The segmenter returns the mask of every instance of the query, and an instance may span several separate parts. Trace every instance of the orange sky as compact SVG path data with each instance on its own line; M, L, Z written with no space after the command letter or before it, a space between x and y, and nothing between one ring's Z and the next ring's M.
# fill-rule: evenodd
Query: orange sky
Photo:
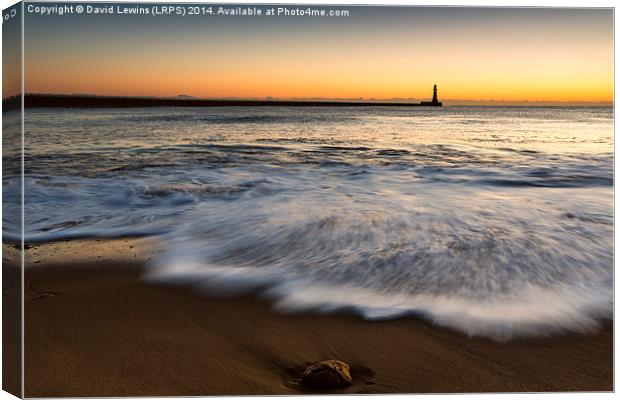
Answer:
M200 97L283 98L429 98L433 82L440 86L440 99L613 102L613 40L612 15L610 10L545 10L409 9L404 13L395 8L352 8L353 14L348 20L322 19L222 20L199 21L166 19L154 24L146 17L118 17L112 25L109 18L91 16L89 20L66 21L47 19L26 33L25 87L27 92L48 92L169 96L184 94Z

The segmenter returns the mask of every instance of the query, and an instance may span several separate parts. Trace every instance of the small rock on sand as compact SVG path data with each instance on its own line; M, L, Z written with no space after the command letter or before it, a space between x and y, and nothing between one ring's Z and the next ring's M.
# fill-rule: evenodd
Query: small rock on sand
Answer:
M342 388L351 385L352 381L349 365L341 361L335 360L327 360L309 366L302 374L302 382L307 385L312 387L324 389Z

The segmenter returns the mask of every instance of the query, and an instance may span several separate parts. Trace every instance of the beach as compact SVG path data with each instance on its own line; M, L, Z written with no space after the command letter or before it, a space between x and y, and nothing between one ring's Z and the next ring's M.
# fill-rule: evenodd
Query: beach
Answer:
M248 395L318 393L301 385L299 377L306 366L325 359L339 359L352 365L353 386L332 393L424 393L578 391L613 391L613 342L612 323L605 322L591 334L583 335L569 333L537 338L518 338L503 342L481 337L469 337L462 333L438 327L427 321L412 316L384 321L369 321L345 312L322 315L310 312L293 314L275 311L267 300L250 295L215 297L189 290L182 284L162 284L144 278L150 260L162 251L156 239L117 239L65 240L30 246L26 252L25 287L25 389L27 397Z

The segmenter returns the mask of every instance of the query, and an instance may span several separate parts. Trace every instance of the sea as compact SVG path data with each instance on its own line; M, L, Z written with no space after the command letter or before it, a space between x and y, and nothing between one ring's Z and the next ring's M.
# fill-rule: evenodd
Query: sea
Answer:
M258 294L282 312L353 313L366 320L379 321L414 316L471 335L501 340L573 332L590 333L613 316L613 109L608 107L452 107L251 107L92 109L27 109L24 120L25 242L38 243L74 238L157 237L166 250L148 266L145 278L217 295ZM19 213L21 179L19 148L7 155L6 144L3 183L5 215ZM19 240L19 225L5 217L4 240ZM18 113L5 113L5 128L17 127L21 122Z

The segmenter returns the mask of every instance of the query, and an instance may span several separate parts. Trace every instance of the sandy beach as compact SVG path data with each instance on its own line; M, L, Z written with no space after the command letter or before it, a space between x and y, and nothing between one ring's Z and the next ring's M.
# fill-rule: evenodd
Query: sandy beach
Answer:
M148 261L159 248L151 239L118 239L114 240L64 241L30 247L26 252L25 335L25 393L27 397L120 396L163 396L281 394L305 394L314 392L300 384L300 373L311 363L332 358L345 361L352 366L353 385L336 393L409 393L555 391L613 391L613 341L612 324L608 323L594 335L567 335L502 343L482 338L469 338L462 334L435 327L423 320L407 318L381 322L368 322L351 315L282 314L272 310L268 302L250 297L236 298L214 298L195 293L182 286L174 287L147 282L142 277ZM13 294L4 291L5 300Z

